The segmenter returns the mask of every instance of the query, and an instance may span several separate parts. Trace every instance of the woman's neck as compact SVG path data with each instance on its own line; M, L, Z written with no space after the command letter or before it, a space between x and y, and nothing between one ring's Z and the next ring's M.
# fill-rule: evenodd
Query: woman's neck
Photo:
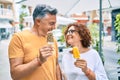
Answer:
M88 49L90 48L86 48L84 47L80 44L77 45L77 46L80 52L80 53L84 53L90 50Z

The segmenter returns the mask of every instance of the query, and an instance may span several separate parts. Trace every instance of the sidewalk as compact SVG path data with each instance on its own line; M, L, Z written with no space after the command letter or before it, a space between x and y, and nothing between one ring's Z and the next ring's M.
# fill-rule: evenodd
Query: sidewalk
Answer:
M10 71L9 63L8 54L8 48L9 40L3 40L1 41L0 42L0 80L11 80Z
M103 48L103 53L105 61L104 67L105 67L106 72L109 79L110 80L118 80L118 74L120 77L120 74L116 73L118 72L117 67L120 67L120 65L117 64L117 60L120 58L120 54L118 54L116 53L116 49L117 47L115 42L111 42L111 36L106 36L108 37L104 37Z

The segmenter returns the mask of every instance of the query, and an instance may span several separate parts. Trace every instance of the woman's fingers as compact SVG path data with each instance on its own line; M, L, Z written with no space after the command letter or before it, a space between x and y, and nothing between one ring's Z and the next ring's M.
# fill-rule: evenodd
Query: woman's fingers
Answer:
M81 68L83 72L85 72L87 68L87 62L83 59L77 59L75 63L75 66Z

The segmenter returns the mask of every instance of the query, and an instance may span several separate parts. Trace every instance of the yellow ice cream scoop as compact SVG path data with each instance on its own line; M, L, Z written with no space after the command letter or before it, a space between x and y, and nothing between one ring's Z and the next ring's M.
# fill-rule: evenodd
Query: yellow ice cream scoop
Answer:
M80 58L80 53L78 49L78 47L73 47L73 57L76 59Z

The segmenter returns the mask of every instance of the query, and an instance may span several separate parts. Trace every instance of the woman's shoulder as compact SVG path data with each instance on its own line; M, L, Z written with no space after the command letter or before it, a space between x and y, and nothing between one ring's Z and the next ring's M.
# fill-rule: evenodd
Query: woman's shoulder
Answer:
M98 52L94 49L90 49L90 52L89 52L92 56L93 57L97 59L101 57L100 56Z
M94 53L98 53L96 50L91 48L89 51L90 52Z
M72 55L71 50L72 52L71 48L68 48L64 49L62 53L63 53L63 56L71 56Z
M99 54L95 49L91 49L86 53L90 53L88 54L91 55L95 57L95 56L99 56Z

